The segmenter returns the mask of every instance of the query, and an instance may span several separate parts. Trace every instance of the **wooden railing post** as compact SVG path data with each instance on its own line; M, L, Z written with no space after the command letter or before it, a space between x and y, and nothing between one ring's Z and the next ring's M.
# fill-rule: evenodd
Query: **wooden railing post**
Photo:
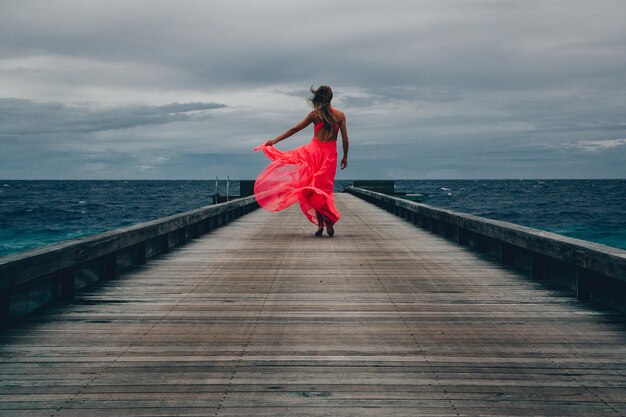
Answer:
M58 276L58 295L60 300L64 302L69 302L74 299L75 289L75 283L76 267L70 267L59 271Z
M159 237L159 252L163 254L169 253L169 233L165 233Z
M139 265L147 263L146 262L146 242L144 241L135 245L135 263Z
M531 253L531 277L534 279L542 279L546 278L547 272L546 258L542 255L538 253Z
M115 279L117 275L116 254L114 251L113 253L103 256L103 273L104 279Z
M468 245L468 240L467 231L462 227L457 225L458 229L457 238L457 243L460 245Z
M576 269L576 295L579 300L583 301L587 301L593 298L593 278L592 274L588 270L578 267Z
M0 330L5 330L8 328L10 319L10 289L0 290Z

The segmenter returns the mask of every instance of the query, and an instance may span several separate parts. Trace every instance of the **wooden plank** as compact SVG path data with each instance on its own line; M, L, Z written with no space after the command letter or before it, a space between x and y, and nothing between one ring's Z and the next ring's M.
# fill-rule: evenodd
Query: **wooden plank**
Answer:
M255 212L117 278L76 294L73 302L49 308L45 314L29 317L17 328L0 335L0 416L143 416L147 415L214 416L407 416L424 415L573 416L626 414L626 319L621 313L576 301L570 294L543 281L529 280L513 269L492 263L466 249L414 227L385 212L354 197L341 194L335 197L343 216L333 238L317 238L297 207L279 213Z

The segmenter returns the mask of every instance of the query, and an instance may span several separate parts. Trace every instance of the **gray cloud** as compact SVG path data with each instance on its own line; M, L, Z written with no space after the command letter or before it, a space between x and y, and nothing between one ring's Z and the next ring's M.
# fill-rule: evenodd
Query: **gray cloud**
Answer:
M100 61L128 61L172 69L171 76L181 78L166 82L189 86L218 85L252 85L321 78L337 84L353 83L364 86L398 86L426 84L475 89L523 89L565 84L590 77L597 82L599 76L613 77L621 72L626 58L617 52L624 49L626 42L617 26L624 16L623 5L618 1L589 2L572 0L565 3L559 2L479 1L425 2L397 1L383 10L377 2L318 2L317 8L333 10L324 17L324 30L313 30L319 18L303 3L276 1L268 3L189 2L183 7L149 1L114 7L102 2L77 3L64 1L13 3L13 18L3 21L4 50L19 52L41 50L51 54ZM68 19L68 9L81 18ZM123 81L124 74L115 73Z
M36 103L30 100L10 98L0 98L0 136L48 134L59 133L88 133L119 129L125 129L142 126L158 125L187 120L193 117L194 112L224 108L224 104L210 103L173 103L161 106L138 105L132 106L120 106L103 108L91 105L74 106L53 102Z
M335 91L335 105L346 111L352 145L350 170L339 174L351 177L535 177L626 176L624 137L626 98L626 3L620 0L475 1L397 0L382 5L374 0L306 3L287 0L189 1L182 4L151 0L116 3L99 0L86 2L26 0L0 3L0 177L49 177L204 178L218 172L250 178L267 162L250 148L298 122L308 110L305 100L310 85L331 84ZM280 145L284 149L308 142L312 133L308 130Z

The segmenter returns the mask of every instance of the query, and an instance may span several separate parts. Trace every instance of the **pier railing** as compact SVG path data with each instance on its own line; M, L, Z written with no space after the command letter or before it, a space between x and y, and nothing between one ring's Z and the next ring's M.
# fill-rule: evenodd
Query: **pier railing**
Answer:
M597 301L622 310L626 310L626 251L507 222L489 219L450 210L437 208L368 190L348 186L347 192L382 208L414 224L457 243L461 245L466 245L499 261L525 271L534 279L545 279L566 287L574 291L579 299Z
M113 279L119 272L136 265L144 264L148 259L167 252L172 248L198 237L259 207L254 197L250 196L225 203L208 206L158 219L82 238L66 241L25 252L0 258L0 328L4 328L17 318L48 304L58 301L71 301L76 291L100 280Z

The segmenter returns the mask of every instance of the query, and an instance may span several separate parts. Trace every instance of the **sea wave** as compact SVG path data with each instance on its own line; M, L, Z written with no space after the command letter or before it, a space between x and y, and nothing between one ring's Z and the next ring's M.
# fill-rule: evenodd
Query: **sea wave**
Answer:
M211 204L216 181L14 181L2 180L0 203L0 256L41 246L59 241L135 224ZM626 200L626 180L396 180L396 190L411 193L420 193L426 204L519 224L626 249L626 218L623 207ZM352 182L340 179L336 184L336 190L340 191ZM236 195L239 191L236 182L232 182L229 194ZM220 193L224 196L226 183L222 181L218 185Z

